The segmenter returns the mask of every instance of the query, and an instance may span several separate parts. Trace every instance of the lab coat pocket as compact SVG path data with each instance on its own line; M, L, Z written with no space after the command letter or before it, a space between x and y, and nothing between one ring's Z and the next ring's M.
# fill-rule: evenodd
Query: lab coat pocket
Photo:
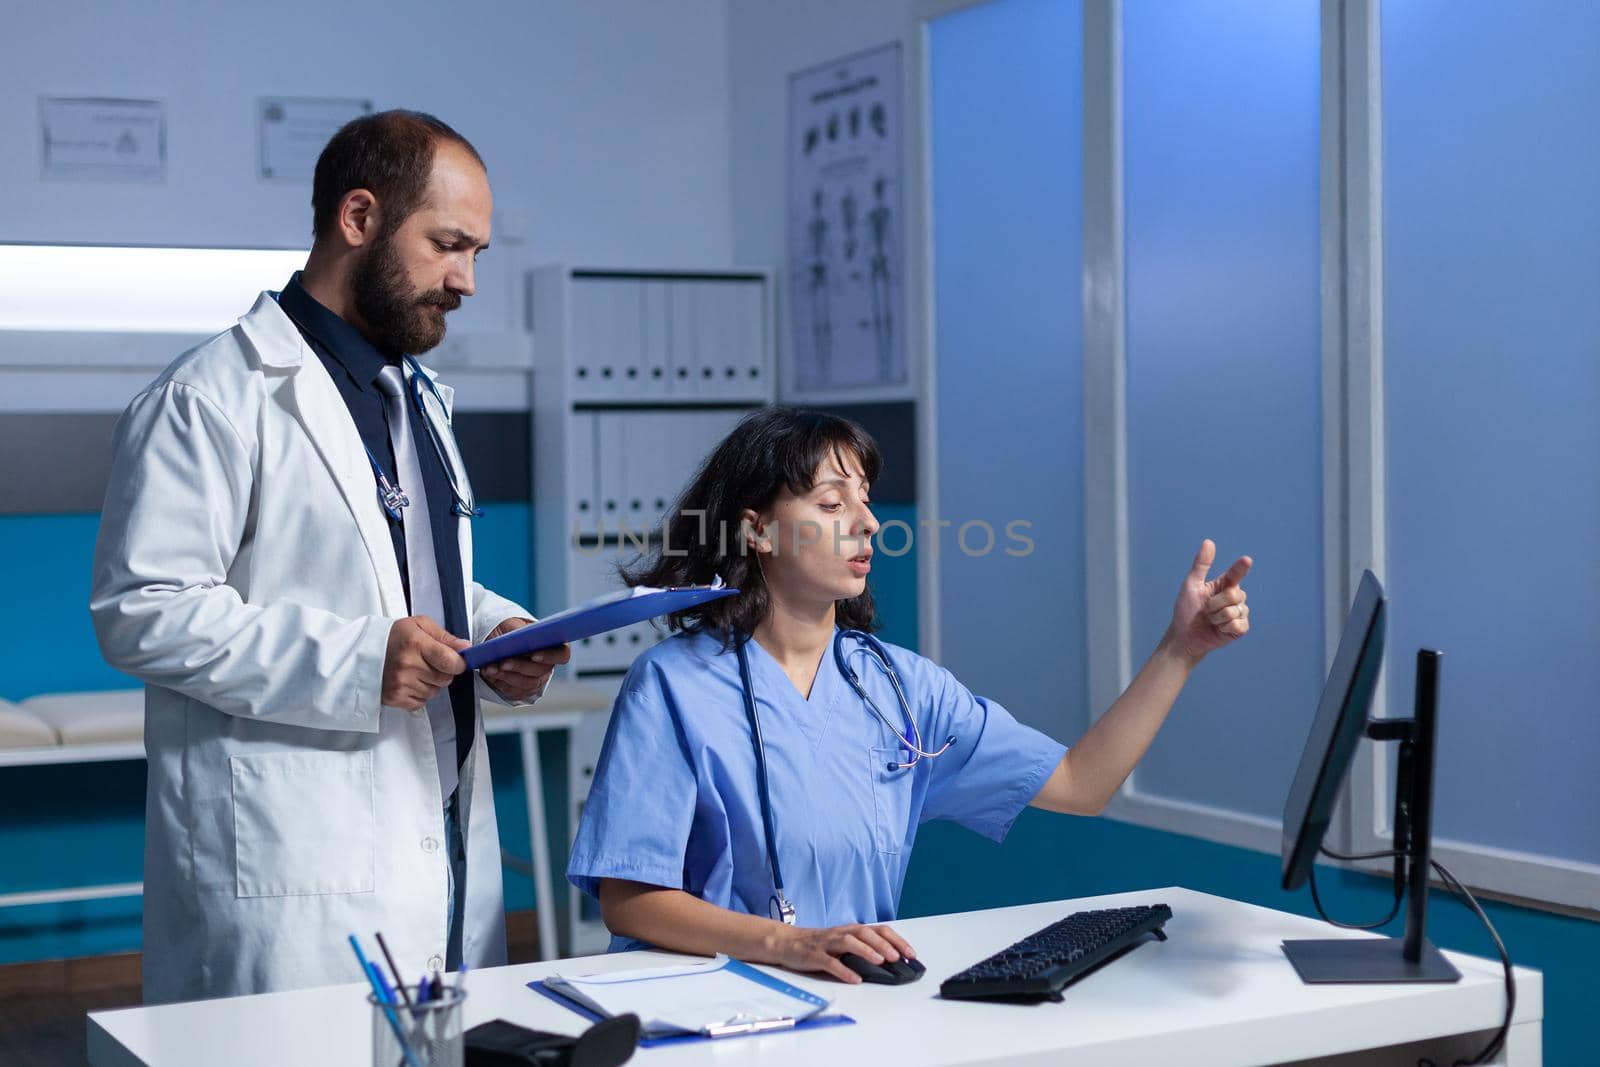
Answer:
M236 893L239 898L373 892L375 875L375 821L371 751L350 752L290 752L230 757L236 855Z
M875 814L874 836L877 851L898 856L908 835L913 781L913 772L910 768L888 769L891 764L898 764L904 757L904 749L898 746L873 747L870 751L870 768Z

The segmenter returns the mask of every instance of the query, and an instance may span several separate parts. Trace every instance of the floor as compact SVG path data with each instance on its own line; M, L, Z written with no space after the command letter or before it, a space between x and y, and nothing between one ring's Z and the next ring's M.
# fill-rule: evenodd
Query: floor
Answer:
M60 993L36 995L17 995L0 998L0 1062L10 1067L51 1067L86 1064L86 1012L133 1006L140 1002L140 987L132 986L85 993Z

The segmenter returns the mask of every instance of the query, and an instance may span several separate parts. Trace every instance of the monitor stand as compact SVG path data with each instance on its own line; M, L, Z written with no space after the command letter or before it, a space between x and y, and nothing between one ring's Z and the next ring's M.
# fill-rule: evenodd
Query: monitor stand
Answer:
M1414 718L1407 720L1375 719L1367 723L1366 736L1378 741L1400 741L1396 785L1394 847L1403 854L1397 860L1397 878L1409 863L1407 914L1403 937L1353 938L1283 941L1282 949L1305 983L1444 983L1460 981L1460 972L1424 937L1431 841L1431 817L1439 652L1425 649L1418 651Z
M1304 983L1312 984L1389 983L1450 983L1460 980L1460 972L1430 943L1423 938L1417 960L1406 959L1401 938L1384 937L1373 939L1361 938L1285 941L1282 948Z

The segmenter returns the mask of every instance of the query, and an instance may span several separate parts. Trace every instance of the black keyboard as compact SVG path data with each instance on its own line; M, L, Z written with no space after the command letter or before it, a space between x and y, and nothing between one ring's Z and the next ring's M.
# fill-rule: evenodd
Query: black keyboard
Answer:
M939 991L945 998L1026 997L1054 998L1065 985L1138 943L1149 932L1166 941L1162 926L1173 916L1170 907L1164 904L1077 912L1032 934L944 981Z

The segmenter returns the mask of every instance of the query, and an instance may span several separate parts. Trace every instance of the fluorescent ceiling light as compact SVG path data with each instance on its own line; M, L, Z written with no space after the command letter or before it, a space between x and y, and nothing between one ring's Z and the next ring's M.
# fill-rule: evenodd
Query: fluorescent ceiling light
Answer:
M303 267L307 252L289 250L21 245L0 245L0 329L21 330L151 332L210 334L226 329L248 310L262 289L280 289L293 272Z

